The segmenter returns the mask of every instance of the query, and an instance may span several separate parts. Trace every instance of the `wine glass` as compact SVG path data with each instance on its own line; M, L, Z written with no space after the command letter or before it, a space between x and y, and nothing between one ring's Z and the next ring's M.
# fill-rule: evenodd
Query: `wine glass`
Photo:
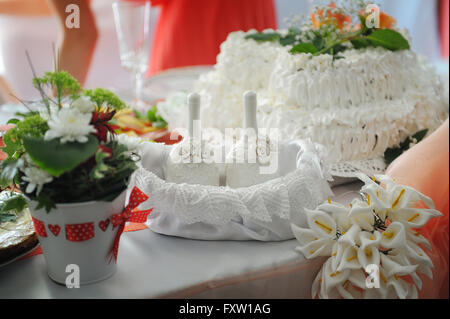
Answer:
M150 2L130 2L118 1L112 4L115 23L119 46L120 58L122 66L134 75L134 107L139 110L144 110L145 104L141 99L143 80L148 67L151 41L150 18L150 12L151 6Z

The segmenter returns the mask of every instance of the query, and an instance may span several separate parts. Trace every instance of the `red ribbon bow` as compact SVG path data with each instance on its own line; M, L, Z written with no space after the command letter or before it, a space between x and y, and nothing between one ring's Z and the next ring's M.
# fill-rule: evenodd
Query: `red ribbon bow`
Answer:
M116 263L117 261L118 250L120 238L124 230L126 222L131 222L142 223L146 221L151 209L140 211L134 209L149 198L149 197L138 188L134 187L131 193L128 204L122 212L118 214L114 214L111 219L113 227L119 226L111 251L110 250L111 257L109 262L111 262L113 256Z

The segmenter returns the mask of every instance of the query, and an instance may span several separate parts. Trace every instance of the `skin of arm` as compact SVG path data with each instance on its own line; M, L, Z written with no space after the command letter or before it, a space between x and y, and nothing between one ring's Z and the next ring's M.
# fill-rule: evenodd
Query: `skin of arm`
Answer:
M13 92L6 80L1 74L0 77L0 105L3 103L11 102L15 102L16 101L14 97L12 96Z
M47 2L47 0L0 0L0 14L15 15L19 15L24 16L22 15L33 16L48 16L52 15L52 11Z
M68 72L78 80L83 85L86 79L94 52L98 35L98 31L95 22L94 16L90 8L88 0L48 0L58 18L63 32L62 40L59 44L60 56L60 70L64 70ZM78 5L80 16L80 28L70 28L66 27L66 19L72 12L66 12L66 7L70 4Z

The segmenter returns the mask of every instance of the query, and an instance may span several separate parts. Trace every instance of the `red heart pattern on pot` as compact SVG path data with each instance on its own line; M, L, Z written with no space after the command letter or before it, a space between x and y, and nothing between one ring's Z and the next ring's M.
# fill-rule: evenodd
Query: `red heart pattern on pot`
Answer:
M36 234L42 237L47 237L47 234L45 228L45 224L41 221L33 217L32 218L32 219L34 227Z
M59 225L54 225L48 224L48 226L49 230L53 233L55 237L59 235L61 228Z
M67 240L77 242L85 241L90 239L94 237L94 223L92 222L87 222L89 223L77 224L66 224L65 226L66 232L66 236Z
M110 222L110 221L111 220L107 219L103 221L100 221L99 223L99 227L100 227L102 231L106 231L107 228Z

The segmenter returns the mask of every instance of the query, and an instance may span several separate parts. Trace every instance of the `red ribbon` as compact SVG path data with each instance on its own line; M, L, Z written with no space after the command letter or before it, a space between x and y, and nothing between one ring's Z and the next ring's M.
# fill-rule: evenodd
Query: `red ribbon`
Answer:
M149 198L149 197L138 188L134 187L131 193L129 200L129 204L125 208L120 214L114 214L111 219L113 227L119 226L112 248L109 254L111 255L109 263L112 260L113 256L116 263L117 261L118 250L120 238L124 230L126 222L142 223L146 221L149 214L150 214L151 210L147 210L141 211L134 209Z

